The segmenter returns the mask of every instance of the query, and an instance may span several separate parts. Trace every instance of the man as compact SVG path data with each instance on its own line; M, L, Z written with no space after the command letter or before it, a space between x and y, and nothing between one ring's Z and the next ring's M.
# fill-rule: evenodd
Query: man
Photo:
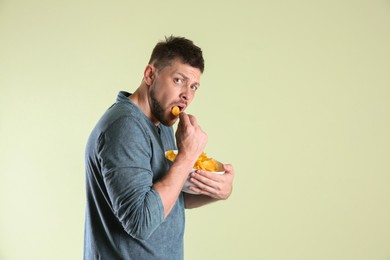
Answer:
M227 199L231 194L234 171L232 165L224 164L225 174L219 175L199 170L191 174L191 190L201 194L197 195L181 192L182 188L195 162L207 144L207 135L199 126L195 117L184 112L193 99L200 85L200 77L203 72L204 64L201 49L188 39L177 37L169 37L163 42L158 43L153 50L149 63L144 70L143 81L134 93L120 92L114 105L109 108L96 125L89 138L86 149L86 190L87 194L84 247L84 259L150 259L183 259L184 209L199 207L214 201ZM165 150L179 150L175 161L171 164L165 157ZM175 116L170 112L175 105L181 109L179 116ZM174 137L172 125L179 119L180 120Z

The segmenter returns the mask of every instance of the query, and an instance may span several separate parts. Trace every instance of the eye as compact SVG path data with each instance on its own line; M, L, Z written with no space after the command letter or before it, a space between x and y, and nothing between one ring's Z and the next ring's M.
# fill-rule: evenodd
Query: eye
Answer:
M182 84L184 80L180 78L174 78L174 83L178 84Z
M194 84L196 85L192 85L191 88L193 91L199 90L198 89L198 85Z

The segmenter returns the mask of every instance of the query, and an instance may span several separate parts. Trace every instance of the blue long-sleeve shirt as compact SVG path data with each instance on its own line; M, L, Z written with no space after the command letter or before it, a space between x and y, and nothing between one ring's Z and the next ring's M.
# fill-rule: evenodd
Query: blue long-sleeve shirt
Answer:
M114 105L109 108L99 121L88 139L85 158L86 166L86 209L84 251L84 259L133 259L140 260L165 259L170 260L183 259L183 239L185 219L184 212L184 200L181 194L174 207L165 220L162 202L158 192L153 189L152 185L168 171L170 163L165 157L165 150L176 149L173 128L161 125L157 128L129 98L130 93L120 92Z

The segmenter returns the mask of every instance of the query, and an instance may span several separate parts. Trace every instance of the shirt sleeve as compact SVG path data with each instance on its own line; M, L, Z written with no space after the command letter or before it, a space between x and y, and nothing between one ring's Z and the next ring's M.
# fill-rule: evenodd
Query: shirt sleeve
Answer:
M107 191L112 209L114 213L127 233L136 239L145 240L153 233L164 220L164 211L162 202L158 192L153 189L153 175L150 164L151 158L151 145L149 136L144 128L135 119L128 117L124 117L115 121L99 138L98 153L99 158L102 169L102 175Z

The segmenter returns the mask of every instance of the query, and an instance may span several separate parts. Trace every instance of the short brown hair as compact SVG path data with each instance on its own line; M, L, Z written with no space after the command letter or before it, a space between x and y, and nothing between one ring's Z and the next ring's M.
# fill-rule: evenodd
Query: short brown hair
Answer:
M197 46L190 40L183 37L177 37L172 36L168 37L165 37L165 41L158 42L154 48L149 61L149 64L153 64L157 70L161 70L165 67L170 65L172 61L176 59L180 59L183 63L188 64L193 67L198 68L203 74L204 68L204 60L202 54L202 50Z

